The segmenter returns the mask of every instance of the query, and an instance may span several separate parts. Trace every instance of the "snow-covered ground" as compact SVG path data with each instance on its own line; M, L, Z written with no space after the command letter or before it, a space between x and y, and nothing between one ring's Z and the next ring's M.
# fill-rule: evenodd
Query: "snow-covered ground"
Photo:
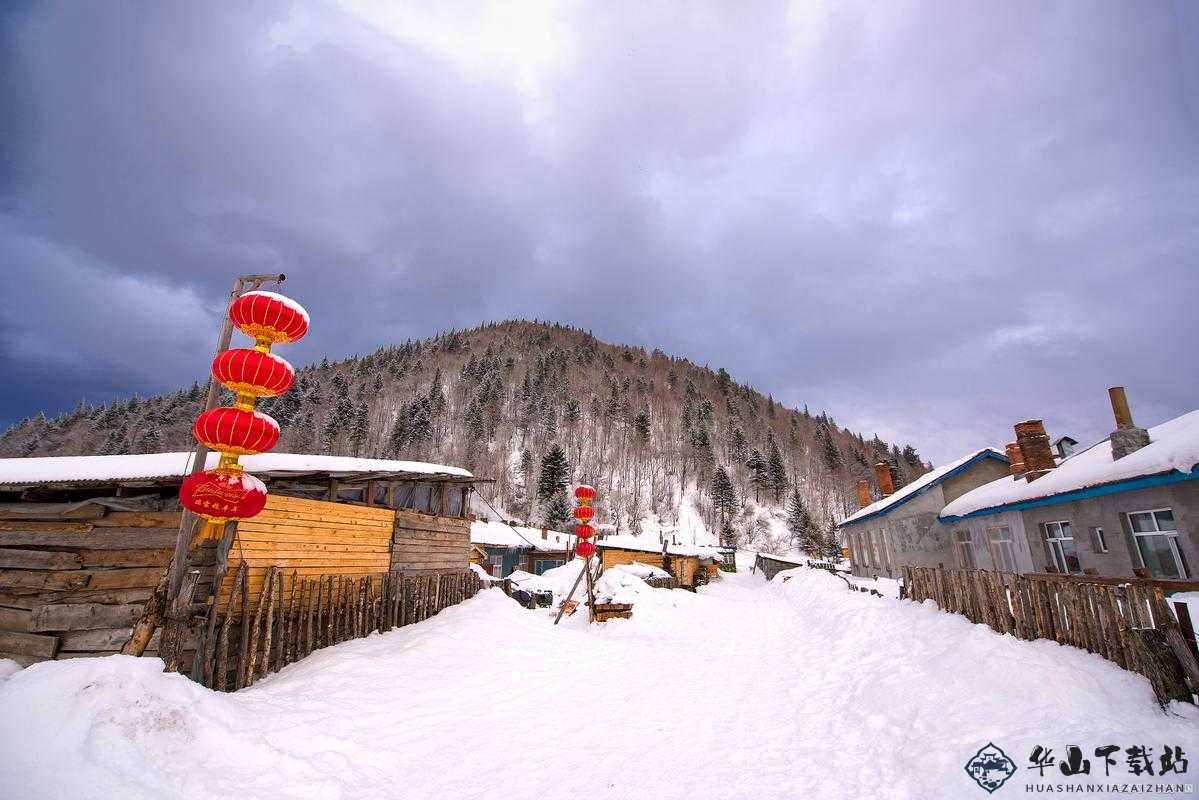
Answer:
M580 612L554 628L549 610L526 611L494 588L421 624L321 651L240 693L216 695L178 676L163 675L156 660L118 657L39 664L0 681L0 794L15 798L506 798L980 798L988 795L971 782L962 765L990 741L1011 755L1020 769L1005 796L1023 795L1023 784L1038 779L1026 761L1033 746L1094 748L1106 744L1180 747L1199 765L1199 710L1179 704L1162 713L1146 681L1095 656L1050 642L1020 642L931 607L850 592L839 577L799 568L766 583L760 574L731 573L697 593L639 588L622 576L622 590L636 593L634 619L589 626Z

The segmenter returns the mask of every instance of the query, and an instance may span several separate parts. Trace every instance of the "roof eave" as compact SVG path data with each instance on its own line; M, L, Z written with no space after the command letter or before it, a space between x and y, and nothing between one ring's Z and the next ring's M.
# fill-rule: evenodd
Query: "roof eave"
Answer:
M948 523L1006 512L1054 505L1080 500L1199 479L1199 464L1189 472L1174 470L1110 482L1058 493L1043 497L1011 502L976 510L965 514L945 516L940 516L941 521Z

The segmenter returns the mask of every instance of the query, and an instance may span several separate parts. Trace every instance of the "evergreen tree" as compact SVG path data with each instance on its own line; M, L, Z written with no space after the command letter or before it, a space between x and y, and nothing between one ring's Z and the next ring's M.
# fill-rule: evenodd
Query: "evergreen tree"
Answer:
M809 513L800 495L798 488L794 488L789 501L788 508L787 525L792 534L793 542L806 552L818 557L823 550L823 545L820 532L815 526Z
M772 433L768 436L767 475L767 484L773 494L775 502L779 502L787 485L787 478L785 462L777 442Z
M754 449L746 463L750 473L750 479L755 491L755 503L760 503L760 494L762 490L769 487L768 465L766 460L758 449Z
M635 435L638 442L643 446L648 445L650 439L651 427L651 420L648 412L643 410L634 417L633 423Z
M738 503L735 488L725 468L721 465L713 473L711 489L713 508L719 515L721 529L728 526L730 518L736 514Z
M351 441L355 455L359 456L363 456L363 448L368 436L368 408L366 402L360 402L355 410L351 431Z
M560 445L554 445L542 460L538 488L538 498L543 504L547 504L557 495L565 490L569 481L570 468L563 450Z
M549 529L559 531L568 531L572 520L572 509L565 491L560 491L545 505L542 523Z

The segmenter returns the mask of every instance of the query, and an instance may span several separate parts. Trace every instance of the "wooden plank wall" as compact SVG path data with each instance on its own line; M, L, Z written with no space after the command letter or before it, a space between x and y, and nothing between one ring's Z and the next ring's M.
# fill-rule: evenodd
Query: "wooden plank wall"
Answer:
M614 566L628 564L636 562L664 569L664 560L661 553L635 551L606 548L600 551L602 568L607 569Z
M470 520L465 518L441 517L408 510L395 510L391 569L403 571L407 575L433 574L441 572L462 571L469 568L470 558Z
M92 518L41 519L37 521L0 519L0 657L12 658L24 664L50 659L109 654L118 651L130 634L133 622L139 617L169 561L180 523L180 511L134 512L107 512L96 504ZM215 547L206 546L197 560L202 572L197 595L204 596L210 591ZM157 643L154 639L147 654L155 654Z
M361 577L389 572L395 512L391 509L342 504L269 494L264 510L257 517L239 522L228 556L229 564L246 561L249 594L256 598L261 592L268 568L274 566L283 577L283 592L291 593L293 574L301 580L322 576ZM235 579L235 570L229 568L222 582L217 607L223 613L228 603Z

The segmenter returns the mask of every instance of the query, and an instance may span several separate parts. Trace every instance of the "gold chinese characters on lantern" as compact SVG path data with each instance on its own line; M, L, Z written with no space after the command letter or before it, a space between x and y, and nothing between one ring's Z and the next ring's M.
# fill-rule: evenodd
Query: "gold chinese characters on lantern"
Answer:
M218 466L189 475L180 488L180 502L186 509L207 520L198 538L220 538L224 522L252 517L260 513L266 502L266 487L262 481L244 472L238 457L268 451L278 442L279 424L270 416L254 410L257 398L276 396L286 392L294 381L295 372L289 362L269 352L272 345L297 341L307 333L310 321L307 312L290 298L269 291L252 291L238 297L229 307L229 317L239 330L256 341L252 349L231 349L218 354L213 360L211 374L214 379L235 393L233 406L211 409L199 414L193 426L193 434L200 443L219 454Z

